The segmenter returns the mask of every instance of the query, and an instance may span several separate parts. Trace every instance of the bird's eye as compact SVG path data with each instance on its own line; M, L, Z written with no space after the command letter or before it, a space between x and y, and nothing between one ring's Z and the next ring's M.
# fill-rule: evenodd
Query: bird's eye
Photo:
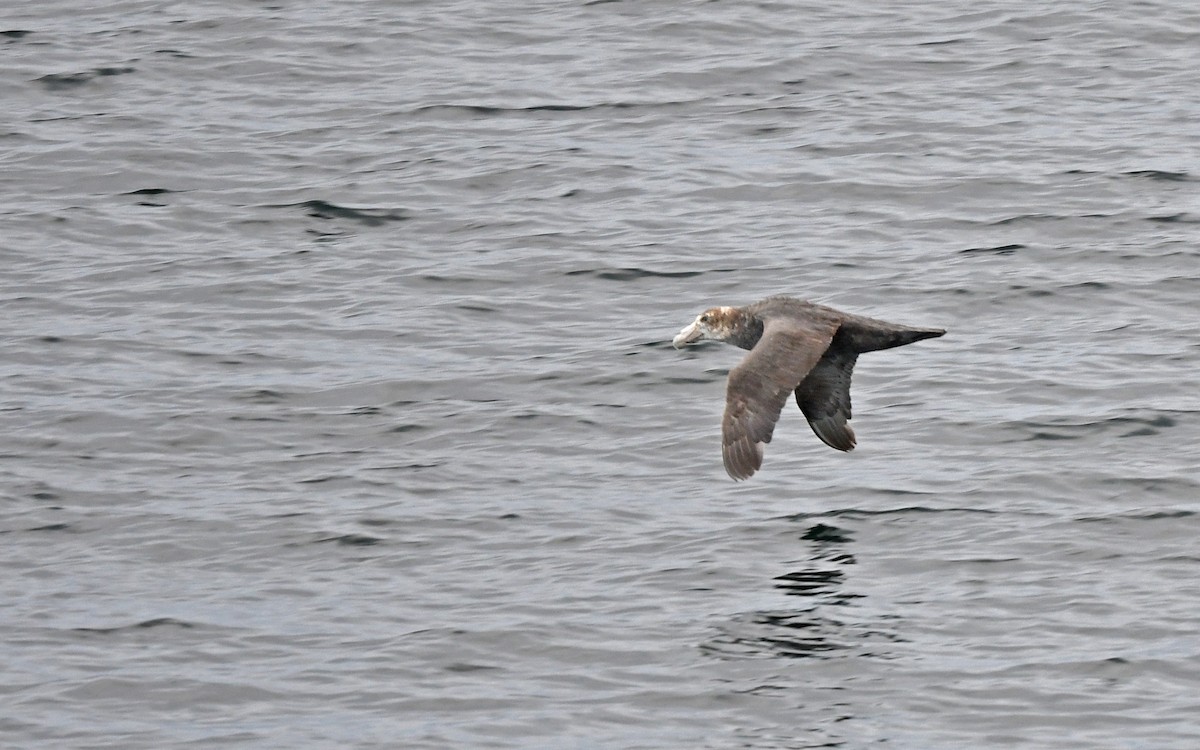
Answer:
M708 315L702 315L700 319L700 322L706 324L710 322L710 319Z

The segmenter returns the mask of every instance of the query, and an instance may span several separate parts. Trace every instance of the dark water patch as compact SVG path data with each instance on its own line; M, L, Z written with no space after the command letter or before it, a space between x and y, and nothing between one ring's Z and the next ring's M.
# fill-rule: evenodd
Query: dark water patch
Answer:
M319 243L330 243L342 238L348 237L349 233L345 231L322 231L312 228L307 228L304 233L313 238L313 241ZM306 254L311 252L311 248L300 248L293 251L294 255Z
M825 543L847 543L852 541L853 539L849 532L843 529L821 523L817 523L808 529L800 538L809 541L815 541Z
M714 376L705 378L684 376L674 377L662 378L661 382L668 385L692 385L707 384L720 379L725 376L725 373L714 373Z
M857 508L847 508L807 513L799 513L778 517L777 520L804 523L830 517L838 518L861 519L876 517L897 516L917 514L966 514L995 515L1001 511L981 508L955 507L938 508L927 506L914 505L887 509L874 510ZM920 496L933 495L938 493L905 490L892 488L867 488L870 493L881 495ZM1011 513L1015 511L1005 511Z
M638 102L614 101L583 104L571 104L553 103L511 107L488 105L456 104L436 104L421 106L411 110L411 114L418 115L446 113L456 113L487 117L517 116L529 114L544 114L601 112L651 108L657 109L666 107L687 105L686 101Z
M722 634L700 645L702 651L721 658L766 658L778 656L789 658L810 658L834 651L844 650L848 647L835 641L824 631L836 631L839 623L817 617L809 612L789 612L762 612L734 620ZM786 634L771 632L782 629Z
M329 474L316 477L296 480L298 484L303 484L307 485L312 484L319 484L351 478L349 475L343 474Z
M1135 177L1159 181L1176 182L1180 182L1195 181L1196 178L1192 177L1188 172L1182 171L1174 171L1149 169L1147 170L1136 170L1123 172L1121 176L1130 177Z
M659 339L640 343L636 345L640 348L645 348L657 350L669 350L674 348L671 339ZM639 352L626 352L623 356L635 356Z
M0 37L4 37L12 41L20 40L33 33L32 31L28 30L13 29L9 30L0 31Z
M524 422L539 421L567 422L571 424L587 426L590 427L597 426L596 422L587 418L531 411L510 415L508 419Z
M806 638L799 636L792 637L775 636L761 638L760 642L776 655L787 658L814 658L826 652L844 650L848 648L847 646L822 637L814 637Z
M407 423L393 426L387 430L390 433L403 433L407 432L427 429L427 426L413 423Z
M1152 417L1141 417L1119 416L1101 420L1071 423L1067 422L1025 422L1009 424L1009 427L1024 430L1033 430L1032 434L1014 442L1037 440L1074 440L1116 429L1121 429L1133 426L1133 430L1120 434L1119 437L1130 437L1157 434L1159 430L1171 428L1177 426L1177 420L1162 413Z
M364 518L357 521L360 525L375 527L382 527L395 525L398 522L392 519L380 518Z
M130 625L98 628L81 627L73 628L74 632L101 634L110 634L162 627L172 627L189 629L196 626L192 623L168 617L161 617L138 622Z
M1101 485L1115 489L1121 495L1128 493L1139 495L1148 494L1161 495L1171 498L1194 498L1200 488L1200 483L1195 480L1176 477L1116 477L1101 480Z
M292 204L272 204L263 207L268 208L299 208L305 210L308 216L324 220L344 219L354 221L370 227L382 226L389 222L397 222L409 220L410 216L402 210L396 209L377 209L369 208L359 209L342 206L322 200L310 200Z
M108 112L97 112L79 115L59 116L40 118L30 118L29 122L36 123L67 122L83 120L93 118L102 118L110 116ZM54 222L65 222L68 220L64 217L55 217Z
M689 271L669 272L655 271L639 268L621 268L617 269L588 269L569 271L563 275L570 277L584 275L594 276L600 279L618 281L628 281L645 278L688 278L703 275L704 271Z
M1200 218L1192 214L1184 212L1180 213L1164 215L1147 216L1145 220L1157 223L1176 223L1189 224L1200 223Z
M174 49L159 49L154 51L155 54L168 55L172 57L184 59L189 59L194 57L194 55Z
M63 531L70 530L70 524L64 523L54 523L30 528L25 531L34 532Z
M467 673L496 670L500 669L500 667L489 665L466 663L454 663L444 667L445 671L460 673Z
M346 534L316 539L313 543L320 544L332 542L344 546L372 546L380 544L384 541L384 539L368 535L350 533L352 534Z
M263 415L259 416L243 415L233 415L228 417L228 420L234 422L245 422L249 423L260 422L267 423L265 422L283 423L288 421L288 419L281 417Z
M1118 435L1119 438L1146 437L1159 434L1159 431L1155 429L1144 427L1145 428L1140 428Z
M273 404L281 402L287 398L288 394L275 390L262 388L253 390L247 393L232 396L236 400L262 404Z
M1067 215L1037 213L1033 214L1020 214L989 222L987 226L1001 226L1020 223L1051 222L1076 220L1081 218L1090 219L1097 219L1112 218L1109 214L1094 213L1074 215Z
M783 658L796 659L829 658L849 652L863 642L882 640L890 642L901 642L901 638L894 634L850 624L822 615L815 608L806 610L762 611L739 616L722 628L719 635L700 644L700 649L707 654L724 659L740 659ZM859 656L880 656L884 654L860 650Z
M1080 439L1085 436L1079 435L1068 435L1057 433L1041 431L1035 432L1026 439L1026 441L1046 441L1075 440Z
M455 309L471 312L490 314L498 312L496 308L474 305L458 305Z
M811 569L791 572L780 576L773 579L782 583L775 584L775 588L783 590L787 595L802 596L822 596L831 594L844 582L845 574L839 570L831 570ZM840 594L840 596L855 598L856 595Z
M1011 255L1015 254L1017 250L1024 249L1028 246L1021 244L1007 244L1003 245L986 247L978 247L970 248L959 251L960 254L983 254L1006 255Z
M499 282L495 279L482 278L477 276L465 275L456 276L441 274L426 274L418 277L420 280L432 283L446 283L461 286L473 285L476 286L485 286L493 290Z
M1085 523L1109 523L1127 521L1145 521L1168 520L1193 517L1197 515L1196 511L1180 509L1124 513L1104 516L1085 516L1074 520Z
M86 84L94 78L94 74L90 73L78 73L76 74L52 74L35 79L35 82L40 83L50 91L62 90Z
M1032 288L1024 285L1014 284L1008 287L1009 290L1023 293L1024 296L1037 298L1041 298L1054 296L1055 292L1049 290L1037 288Z
M51 74L37 78L34 82L42 84L47 90L54 91L69 90L89 83L98 77L107 77L121 75L136 72L134 67L101 67L86 72L67 74Z
M153 196L167 194L181 191L162 188L142 188L124 193L121 195L140 196Z

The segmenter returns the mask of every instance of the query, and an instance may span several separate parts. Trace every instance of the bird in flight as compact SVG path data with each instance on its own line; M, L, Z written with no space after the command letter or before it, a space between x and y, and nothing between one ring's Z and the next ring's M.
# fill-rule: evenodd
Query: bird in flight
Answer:
M816 435L828 446L845 452L853 449L857 440L848 422L851 418L850 381L858 354L896 347L944 335L944 329L909 327L851 314L787 296L773 296L744 307L716 307L706 310L674 337L673 344L677 349L701 340L720 340L750 351L748 355L729 373L722 429L722 451L725 470L734 480L746 480L762 467L763 446L769 442L784 405L791 393Z

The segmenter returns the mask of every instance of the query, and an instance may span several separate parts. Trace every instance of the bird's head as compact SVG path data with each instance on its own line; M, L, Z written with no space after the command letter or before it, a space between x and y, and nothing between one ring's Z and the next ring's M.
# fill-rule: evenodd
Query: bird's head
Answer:
M738 312L734 307L713 307L702 313L690 324L684 328L673 338L673 346L678 349L700 340L708 340L725 341L733 334L738 318Z

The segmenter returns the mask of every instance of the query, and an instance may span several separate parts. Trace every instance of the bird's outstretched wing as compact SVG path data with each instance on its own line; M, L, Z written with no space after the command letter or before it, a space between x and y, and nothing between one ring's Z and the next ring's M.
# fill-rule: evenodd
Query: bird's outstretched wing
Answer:
M724 465L729 475L736 480L747 479L762 466L763 445L770 442L775 425L789 396L805 379L828 348L839 323L831 320L808 321L782 316L765 319L762 337L741 363L730 372L727 387L727 402L722 425Z
M829 446L838 450L851 451L856 443L854 432L847 422L852 417L850 391L851 377L857 354L847 348L841 347L835 342L795 390L796 401L816 435Z

